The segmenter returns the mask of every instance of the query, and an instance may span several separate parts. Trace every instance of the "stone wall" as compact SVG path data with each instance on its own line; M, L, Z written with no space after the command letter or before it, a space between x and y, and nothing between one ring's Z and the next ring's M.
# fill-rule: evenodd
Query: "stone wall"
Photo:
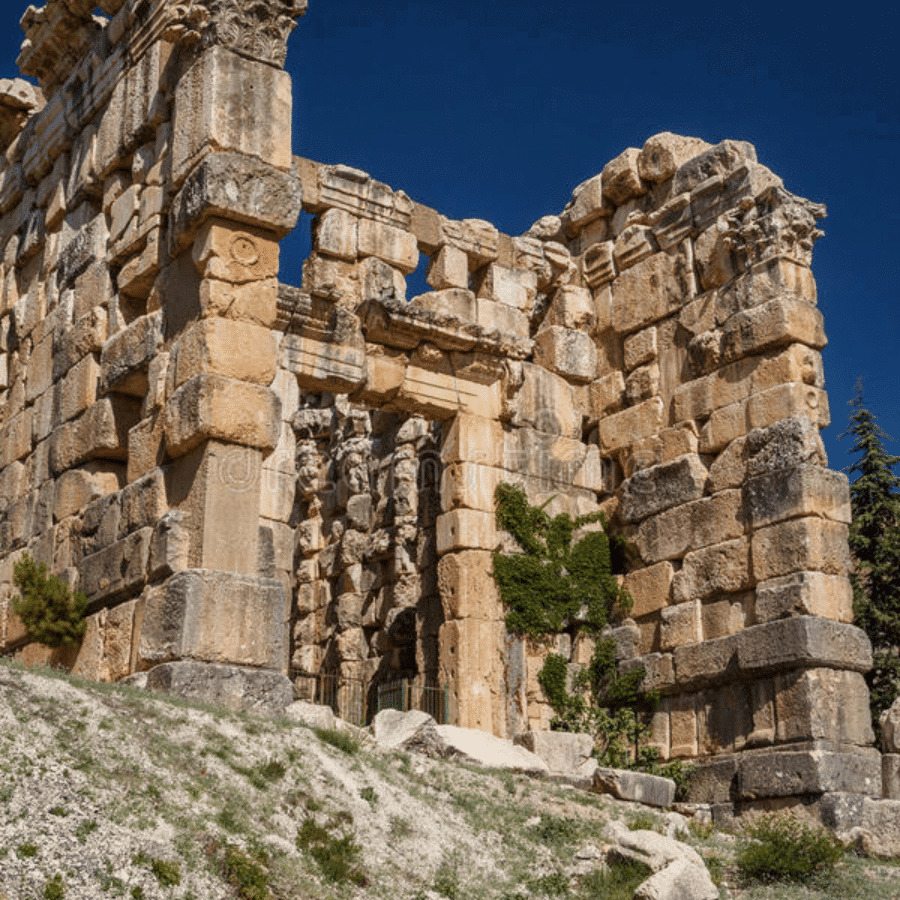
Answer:
M531 500L576 514L604 509L635 546L635 563L624 584L635 599L632 617L612 629L622 667L643 664L662 697L653 737L663 756L703 760L695 797L725 803L844 792L881 795L880 764L869 725L865 682L871 648L850 617L847 480L828 470L818 430L829 422L819 349L826 343L809 262L823 208L791 195L744 142L706 143L665 133L627 150L575 190L568 205L515 238L480 220L451 220L353 168L291 157L291 81L282 68L287 37L304 0L270 2L262 19L239 2L106 2L102 20L85 4L52 0L26 13L20 70L40 82L0 81L0 498L0 645L28 661L55 660L96 678L117 679L145 671L150 683L250 704L283 702L295 674L327 674L372 686L404 676L449 687L454 722L507 735L548 727L551 714L535 679L548 649L507 635L491 571L491 552L503 539L494 525L493 491L500 481L522 485ZM27 550L91 599L88 633L81 647L67 653L29 645L9 604L13 566ZM313 216L313 243L300 286L279 284L278 245L303 210ZM573 621L555 645L576 667L589 659L592 643ZM432 292L408 297L407 278L424 264Z

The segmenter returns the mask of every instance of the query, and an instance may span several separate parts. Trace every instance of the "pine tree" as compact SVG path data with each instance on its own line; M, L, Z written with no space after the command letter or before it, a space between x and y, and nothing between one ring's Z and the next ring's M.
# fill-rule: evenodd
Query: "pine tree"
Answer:
M857 624L866 631L873 645L874 667L867 677L873 721L877 725L878 717L900 693L900 553L900 479L893 470L900 458L886 453L883 441L891 439L879 426L874 415L865 408L861 380L857 382L856 397L849 403L853 409L847 433L856 440L851 452L862 454L848 469L849 474L857 476L850 485L852 516L849 539L855 567L851 575L854 589L854 610Z

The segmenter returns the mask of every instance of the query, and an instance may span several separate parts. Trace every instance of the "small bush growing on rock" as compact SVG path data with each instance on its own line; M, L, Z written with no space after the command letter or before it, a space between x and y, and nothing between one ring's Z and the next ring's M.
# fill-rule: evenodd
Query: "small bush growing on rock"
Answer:
M760 881L789 881L800 882L829 874L843 855L842 847L833 835L824 828L807 823L793 815L776 813L763 816L744 827L739 846L737 858L738 869L744 878Z
M297 834L296 843L298 849L308 852L317 863L324 877L328 880L336 883L349 881L359 886L367 886L368 878L357 865L361 851L360 845L355 842L352 834L344 833L339 836L334 835L328 827L318 824L313 817L306 817Z
M23 623L28 639L52 648L79 644L86 630L85 614L88 602L84 594L72 590L62 579L49 573L45 564L36 562L27 552L14 566L13 580L20 594L12 598L13 610Z
M61 876L58 872L54 877L45 883L43 889L43 896L44 900L63 900L65 893L65 884Z
M232 845L226 845L221 862L222 877L235 889L240 900L269 900L270 896L267 873L257 862L252 859L241 849Z

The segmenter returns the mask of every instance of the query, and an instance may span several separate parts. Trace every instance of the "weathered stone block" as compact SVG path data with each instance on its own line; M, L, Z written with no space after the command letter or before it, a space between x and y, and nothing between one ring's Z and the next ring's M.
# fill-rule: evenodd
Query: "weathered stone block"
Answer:
M682 257L657 252L621 273L612 286L612 327L619 333L626 334L650 325L680 308L690 297L687 268Z
M812 616L796 616L750 627L740 633L738 647L738 661L742 671L752 673L824 666L864 673L871 668L871 645L865 633L856 627Z
M468 258L463 251L451 245L443 245L429 263L426 278L427 283L436 290L440 290L452 288L468 288L469 281Z
M415 237L412 233L371 219L360 219L358 226L358 251L360 256L374 256L395 267L405 274L411 274L419 265L419 254Z
M654 326L624 338L624 356L625 368L630 371L638 366L656 360L658 353L657 330Z
M152 528L143 528L83 559L79 565L80 576L79 587L92 601L126 595L134 596L140 592L145 582Z
M513 425L525 425L548 434L557 434L573 438L581 438L581 413L575 406L572 386L560 376L534 364L523 363L523 381L515 400L512 421Z
M845 576L849 570L851 562L847 542L848 529L844 524L823 519L803 518L780 523L755 531L752 541L753 574L757 581L763 581L796 572L807 571L819 571L832 575Z
M554 294L548 310L540 329L551 326L557 326L572 330L585 329L590 327L596 317L595 306L591 293L588 289L572 285L562 285Z
M660 637L660 647L663 652L696 643L702 640L701 618L701 608L698 600L689 600L676 605L664 608L661 612Z
M280 406L277 398L268 388L216 375L198 374L184 383L166 402L164 425L168 451L172 456L180 456L208 438L271 451L277 443L280 420Z
M87 409L80 417L57 428L51 436L49 449L50 453L49 460L52 471L58 473L94 458L111 459L126 459L128 443L128 431L140 420L140 403L135 399L121 395L115 395L100 400Z
M492 572L492 560L490 552L483 550L465 550L443 555L438 564L438 582L444 613L447 619L476 619L495 622L502 616L502 606Z
M739 537L743 534L745 526L740 490L727 490L713 496L672 508L645 520L639 525L636 537L636 543L644 563L654 563L664 559L680 558L688 551Z
M674 603L680 603L692 599L703 600L719 593L735 593L751 586L750 571L750 544L744 537L689 552L684 558L682 568L674 575L672 587Z
M603 193L614 205L620 205L633 197L646 193L646 188L641 179L638 169L639 150L635 148L628 148L614 159L607 163L602 172L602 181Z
M594 379L597 373L597 349L589 334L552 325L539 332L535 338L535 362L571 381L578 383L586 383Z
M84 509L91 501L119 490L122 476L121 466L112 463L94 462L81 467L63 472L56 480L56 487L54 499L54 519L59 521Z
M142 398L148 389L147 373L151 361L162 344L162 319L161 312L139 317L126 328L111 337L104 343L100 359L102 373L100 390L104 393L112 391Z
M847 792L873 796L881 796L881 763L877 753L871 755L859 753L834 753L821 750L807 751L775 751L744 756L739 763L739 798L747 800L766 798L819 794L827 792Z
M212 217L199 226L192 251L192 258L199 274L204 278L212 278L232 284L244 284L278 277L279 245L267 230Z
M148 580L155 581L189 568L190 536L185 526L186 512L179 510L171 510L163 515L155 525L151 541L148 565Z
M683 688L691 686L734 680L739 676L738 665L738 636L733 635L674 648L675 673L678 685Z
M637 405L605 417L599 422L598 443L602 454L609 455L642 439L658 433L662 428L664 420L664 404L661 398L654 397Z
M669 604L671 595L671 588L674 571L672 564L664 561L641 569L633 570L624 576L623 587L633 599L633 605L630 614L636 619L663 608Z
M493 550L497 545L497 533L493 513L468 509L457 509L443 514L437 517L437 553L441 554L455 550L472 549L484 549Z
M624 522L636 522L669 508L699 499L703 496L708 473L698 456L689 454L667 463L648 467L635 472L625 483L621 497L621 514Z
M316 221L314 232L314 246L317 251L323 254L352 262L356 260L358 249L358 219L347 211L339 209L328 209L323 212Z
M639 175L642 179L655 183L662 182L673 176L678 169L688 161L710 148L708 143L700 139L681 136L670 132L663 132L648 138L638 156L637 162Z
M853 596L852 587L847 577L830 575L820 572L798 572L759 583L756 588L755 617L759 623L794 615L813 615L845 623L853 622Z
M184 332L176 345L174 356L175 388L179 387L194 376L207 373L254 384L270 385L275 375L278 345L276 336L271 329L254 324L217 317L196 322Z
M870 747L874 741L871 720L868 689L862 674L858 672L815 668L776 677L776 737L779 742L807 740L825 740L840 744L855 744Z
M751 477L804 464L827 465L827 460L819 429L806 414L781 420L768 427L755 429L748 434L746 439L747 473Z
M726 322L722 330L722 357L726 362L759 353L777 346L795 343L805 344L819 350L826 345L822 314L813 304L786 297L762 304L737 314Z
M503 458L504 431L502 425L496 420L461 413L448 422L444 427L444 433L441 451L441 458L444 463L471 462L490 466L499 465Z
M279 668L285 665L287 651L286 602L281 581L206 570L193 569L176 573L162 585L148 590L138 652L138 665L143 668L172 660L190 658L222 663Z
M900 754L894 753L887 753L882 756L882 797L886 799L895 800L900 800Z
M851 521L849 483L846 474L831 471L815 465L802 465L749 479L744 486L744 497L751 525L757 527L768 525L785 519L803 516L817 516L847 524Z
M441 475L440 493L442 510L446 511L459 507L493 512L495 507L494 494L497 486L504 477L502 470L473 463L463 462L446 465Z
M625 381L623 375L620 371L615 371L592 382L588 387L588 410L591 418L601 419L609 413L618 412L622 407L625 389Z
M164 475L162 469L156 468L137 480L124 487L121 492L121 517L119 525L119 537L122 538L132 531L149 526L155 526L157 522L168 511L168 505Z
M176 695L191 700L222 705L235 710L265 711L270 714L281 714L293 700L293 688L289 679L283 674L278 672L219 665L186 660L157 665L147 673L146 689Z

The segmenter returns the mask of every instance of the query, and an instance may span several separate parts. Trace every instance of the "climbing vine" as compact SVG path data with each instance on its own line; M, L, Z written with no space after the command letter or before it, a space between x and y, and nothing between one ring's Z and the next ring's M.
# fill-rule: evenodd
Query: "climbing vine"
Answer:
M646 672L642 666L620 674L616 666L615 643L611 638L598 636L614 612L624 613L630 609L633 601L614 576L625 571L628 547L623 537L610 533L603 512L573 518L565 513L551 518L544 506L532 506L520 488L500 483L495 494L497 526L512 536L521 551L517 553L493 552L493 574L506 610L506 625L510 632L544 641L573 623L598 637L590 663L571 679L568 659L556 653L548 654L537 679L554 712L553 729L590 733L595 741L595 756L602 765L648 771L674 778L682 791L689 770L678 760L662 765L656 748L649 745L650 729L645 720L658 703L658 694L640 689ZM574 540L579 530L595 523L601 525Z

